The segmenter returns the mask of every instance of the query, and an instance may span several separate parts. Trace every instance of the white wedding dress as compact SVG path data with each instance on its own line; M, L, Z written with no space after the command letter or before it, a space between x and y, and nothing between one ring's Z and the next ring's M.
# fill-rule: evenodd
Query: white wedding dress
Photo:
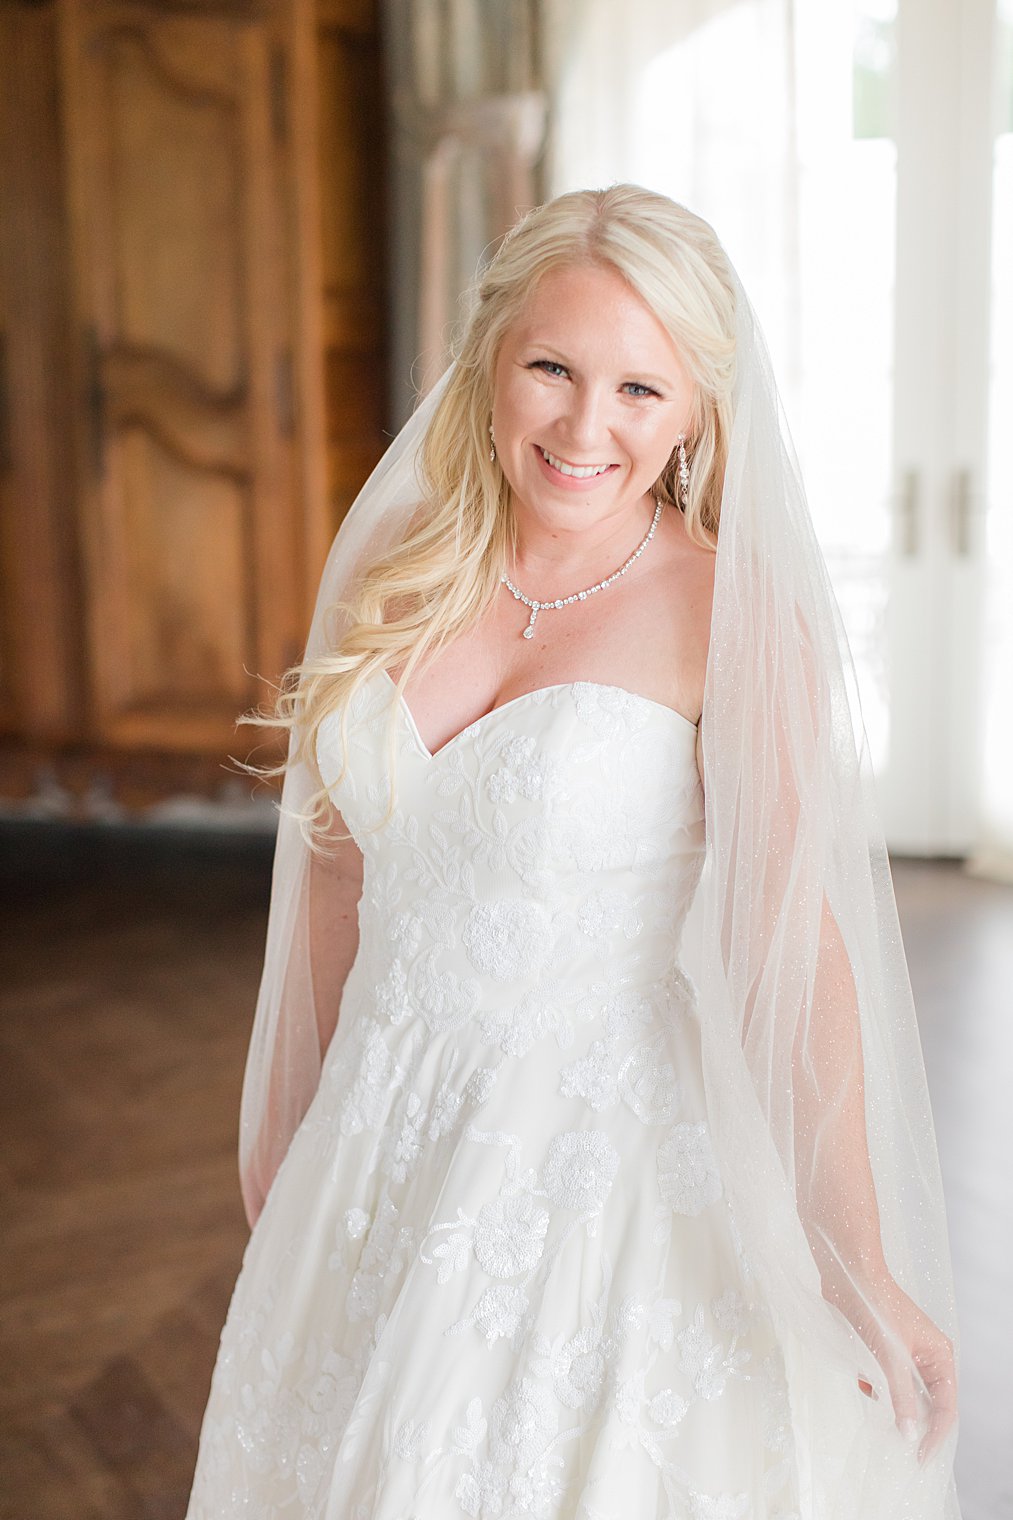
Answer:
M700 1061L700 1007L677 959L679 932L702 869L704 820L693 724L670 708L615 687L582 681L527 693L485 715L431 755L387 675L362 687L350 709L348 769L340 781L336 716L325 721L317 751L325 778L366 859L359 944L317 1093L278 1172L247 1247L222 1336L201 1437L187 1520L451 1520L458 1515L500 1520L792 1520L801 1505L782 1351L741 1249L709 1137ZM394 704L397 810L376 832L388 804L388 721Z

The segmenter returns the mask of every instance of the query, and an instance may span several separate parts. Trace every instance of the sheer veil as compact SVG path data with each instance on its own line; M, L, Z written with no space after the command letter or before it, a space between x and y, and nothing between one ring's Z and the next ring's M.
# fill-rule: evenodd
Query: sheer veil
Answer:
M896 1426L907 1415L921 1436L950 1393L935 1368L911 1353L901 1328L920 1313L955 1344L957 1329L938 1157L916 1019L848 643L809 516L804 489L756 315L735 277L737 342L733 421L723 492L702 722L706 839L703 873L676 952L697 988L709 1123L740 1245L784 1343L801 1491L806 1520L960 1520L952 1472L956 1422L923 1463ZM241 1109L240 1168L248 1216L253 1220L316 1089L321 1066L313 967L329 950L314 910L311 853L294 818L315 786L301 763L286 772L277 840L265 962L246 1071ZM334 608L360 568L398 539L420 497L418 450L450 370L396 438L358 496L335 538L322 578L306 654L332 647L342 629Z

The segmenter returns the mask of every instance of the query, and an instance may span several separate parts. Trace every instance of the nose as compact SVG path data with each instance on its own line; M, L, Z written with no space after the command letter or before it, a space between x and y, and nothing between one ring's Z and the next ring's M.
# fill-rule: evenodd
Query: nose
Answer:
M563 422L563 434L572 450L598 462L605 462L602 451L608 449L611 433L608 406L609 396L606 388L588 384L580 384L572 387L569 393L569 404Z

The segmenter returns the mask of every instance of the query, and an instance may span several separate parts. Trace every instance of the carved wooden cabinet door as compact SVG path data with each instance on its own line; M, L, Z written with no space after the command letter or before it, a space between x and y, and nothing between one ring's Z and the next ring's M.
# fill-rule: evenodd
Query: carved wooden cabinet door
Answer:
M236 715L266 694L256 675L274 678L298 655L308 616L308 582L318 572L326 506L306 461L321 454L319 397L307 393L312 368L297 361L306 344L301 296L299 198L291 165L291 70L301 13L298 8L237 3L195 8L118 0L60 0L59 25L74 336L71 354L83 567L90 737L109 746L245 755L250 729L235 737Z

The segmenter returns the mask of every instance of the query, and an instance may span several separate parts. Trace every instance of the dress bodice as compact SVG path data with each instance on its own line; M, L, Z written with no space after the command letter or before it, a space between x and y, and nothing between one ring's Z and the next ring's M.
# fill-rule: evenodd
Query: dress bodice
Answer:
M695 761L696 726L671 708L618 687L583 681L546 687L519 696L476 720L432 755L389 676L380 672L354 694L347 716L347 764L341 776L340 717L333 713L321 725L317 751L323 778L365 858L358 969L382 971L381 1006L392 1022L419 1012L432 1031L456 1029L480 1012L492 1032L499 1009L516 1021L519 998L534 1026L566 1018L567 988L644 986L663 977L675 962L679 932L698 880L703 854L703 796ZM392 771L396 788L393 812L386 817Z
M670 708L615 687L583 681L531 691L482 716L432 755L390 678L380 673L357 690L346 710L347 753L337 713L323 721L316 746L323 778L365 857L358 943L314 1097L275 1177L248 1248L217 1362L189 1520L249 1512L321 1520L459 1520L743 1516L772 1520L795 1517L787 1388L774 1328L755 1296L711 1136L702 1065L702 1009L677 947L704 858L704 798L695 763L695 726Z

